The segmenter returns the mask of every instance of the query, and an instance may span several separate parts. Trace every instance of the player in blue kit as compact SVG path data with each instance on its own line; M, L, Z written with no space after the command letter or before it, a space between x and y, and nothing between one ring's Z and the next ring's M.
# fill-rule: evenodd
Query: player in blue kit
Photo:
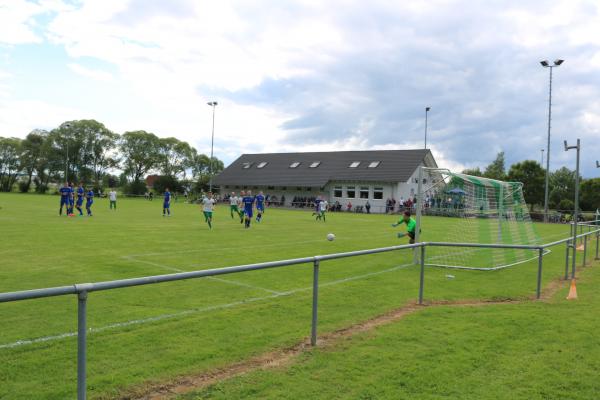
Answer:
M243 197L242 201L244 208L245 223L245 227L246 229L250 227L251 220L253 216L253 210L255 198L252 195L251 191L247 191L245 196Z
M70 191L69 200L68 215L70 216L74 216L73 212L75 200L74 198L75 196L74 191L73 184L72 181L69 185Z
M262 191L255 197L255 198L257 213L256 222L260 222L264 213L265 208L264 201L265 203L265 198Z
M60 200L60 204L59 215L62 215L63 207L64 205L66 208L67 215L69 212L69 198L71 191L70 187L69 187L67 182L65 182L64 186L59 189L60 196L61 196Z
M93 203L94 193L92 189L90 189L86 194L86 208L87 214L90 218L92 216L91 207Z
M81 182L79 186L77 189L77 194L76 207L79 212L79 216L83 216L82 207L85 194L85 191Z
M167 189L166 187L164 195L163 208L163 216L164 218L166 214L167 215L170 217L170 210L171 194L168 187Z

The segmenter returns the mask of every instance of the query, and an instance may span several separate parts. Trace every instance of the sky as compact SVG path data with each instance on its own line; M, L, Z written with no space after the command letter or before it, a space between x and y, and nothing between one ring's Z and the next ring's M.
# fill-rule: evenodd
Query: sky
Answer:
M565 59L564 63L553 71L551 169L575 166L575 153L564 151L563 140L582 142L581 167L584 177L600 176L594 162L600 158L600 1L433 0L421 1L264 0L216 1L191 0L0 0L0 136L25 137L33 128L51 129L68 120L96 119L117 133L142 129L163 137L174 136L209 154L211 140L212 108L205 103L216 100L214 154L229 164L242 153L423 148L425 107L431 107L428 117L428 145L440 166L456 170L489 164L501 150L505 152L507 165L527 159L540 160L547 141L549 69L541 67L539 60Z

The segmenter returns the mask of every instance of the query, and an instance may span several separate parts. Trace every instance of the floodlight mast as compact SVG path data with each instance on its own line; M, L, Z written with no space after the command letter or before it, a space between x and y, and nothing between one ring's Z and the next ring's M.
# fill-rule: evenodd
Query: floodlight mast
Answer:
M549 189L550 147L551 119L552 93L552 69L559 66L565 61L561 59L556 59L552 65L546 60L540 61L540 64L545 68L550 68L549 81L549 94L548 109L549 107L548 116L548 127L547 142L546 165L545 187L544 204L544 222L548 223L548 207Z
M569 146L566 140L564 140L564 150L567 151L574 149L576 150L576 160L575 193L575 199L573 215L573 240L572 238L573 254L572 259L571 278L574 279L575 277L576 259L577 234L579 203L579 176L580 154L580 139L577 139L577 144L573 146Z
M215 116L215 109L219 102L213 101L207 103L207 105L211 106L213 110L212 121L211 147L211 151L209 163L209 192L212 192L213 167L213 160L214 138Z
M424 145L424 149L427 149L427 138L428 120L428 112L430 111L431 107L430 108L429 106L425 108L425 132Z

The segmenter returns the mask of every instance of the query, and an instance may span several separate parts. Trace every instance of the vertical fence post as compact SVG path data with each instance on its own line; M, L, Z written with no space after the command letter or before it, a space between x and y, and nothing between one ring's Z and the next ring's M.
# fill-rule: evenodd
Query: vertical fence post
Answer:
M541 295L542 275L543 259L543 255L544 249L539 247L538 252L539 250L538 259L538 269L537 278L536 299L540 299Z
M425 246L422 245L421 248L420 270L420 280L419 293L419 297L418 304L421 305L423 304L424 279L425 255Z
M319 269L319 260L315 259L313 263L313 292L312 315L311 338L311 345L316 347L317 341L317 327L318 305L318 291Z
M77 339L78 337L77 358L77 400L86 400L86 356L87 314L87 299L88 295L87 291L78 292L78 332Z
M584 244L583 259L582 266L586 267L587 249L588 235L587 235L583 237Z
M565 274L564 279L567 280L568 280L569 262L569 255L571 247L570 242L570 240L567 240L566 245L566 250L565 269Z
M572 250L571 261L571 279L575 279L577 251L577 239L575 238L571 245Z
M600 232L596 232L596 260L600 260L600 258L598 258L598 243L600 240Z
M584 234L583 233L583 225L580 225L580 235ZM582 243L584 239L582 238L580 238L580 243Z

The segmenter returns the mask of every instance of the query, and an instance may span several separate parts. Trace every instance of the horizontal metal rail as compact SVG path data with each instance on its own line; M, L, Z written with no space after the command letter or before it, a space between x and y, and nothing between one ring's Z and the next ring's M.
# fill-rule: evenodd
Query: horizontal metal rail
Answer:
M567 242L565 279L567 279L569 255L569 249L573 250L573 260L572 279L575 275L575 263L576 245L573 241L583 237L584 255L583 262L585 266L588 236L596 234L596 259L598 259L598 252L600 233L600 228L573 237L539 245L461 243L443 242L423 242L412 244L354 251L275 261L220 268L125 279L47 288L0 293L0 303L67 295L77 295L78 301L78 326L77 399L86 400L86 387L87 309L88 294L92 292L192 279L244 272L313 263L313 288L311 338L311 345L317 345L317 326L319 265L323 261L403 250L420 248L420 266L418 303L423 305L426 247L457 247L536 250L538 254L538 263L536 296L539 300L541 293L542 269L544 249Z

